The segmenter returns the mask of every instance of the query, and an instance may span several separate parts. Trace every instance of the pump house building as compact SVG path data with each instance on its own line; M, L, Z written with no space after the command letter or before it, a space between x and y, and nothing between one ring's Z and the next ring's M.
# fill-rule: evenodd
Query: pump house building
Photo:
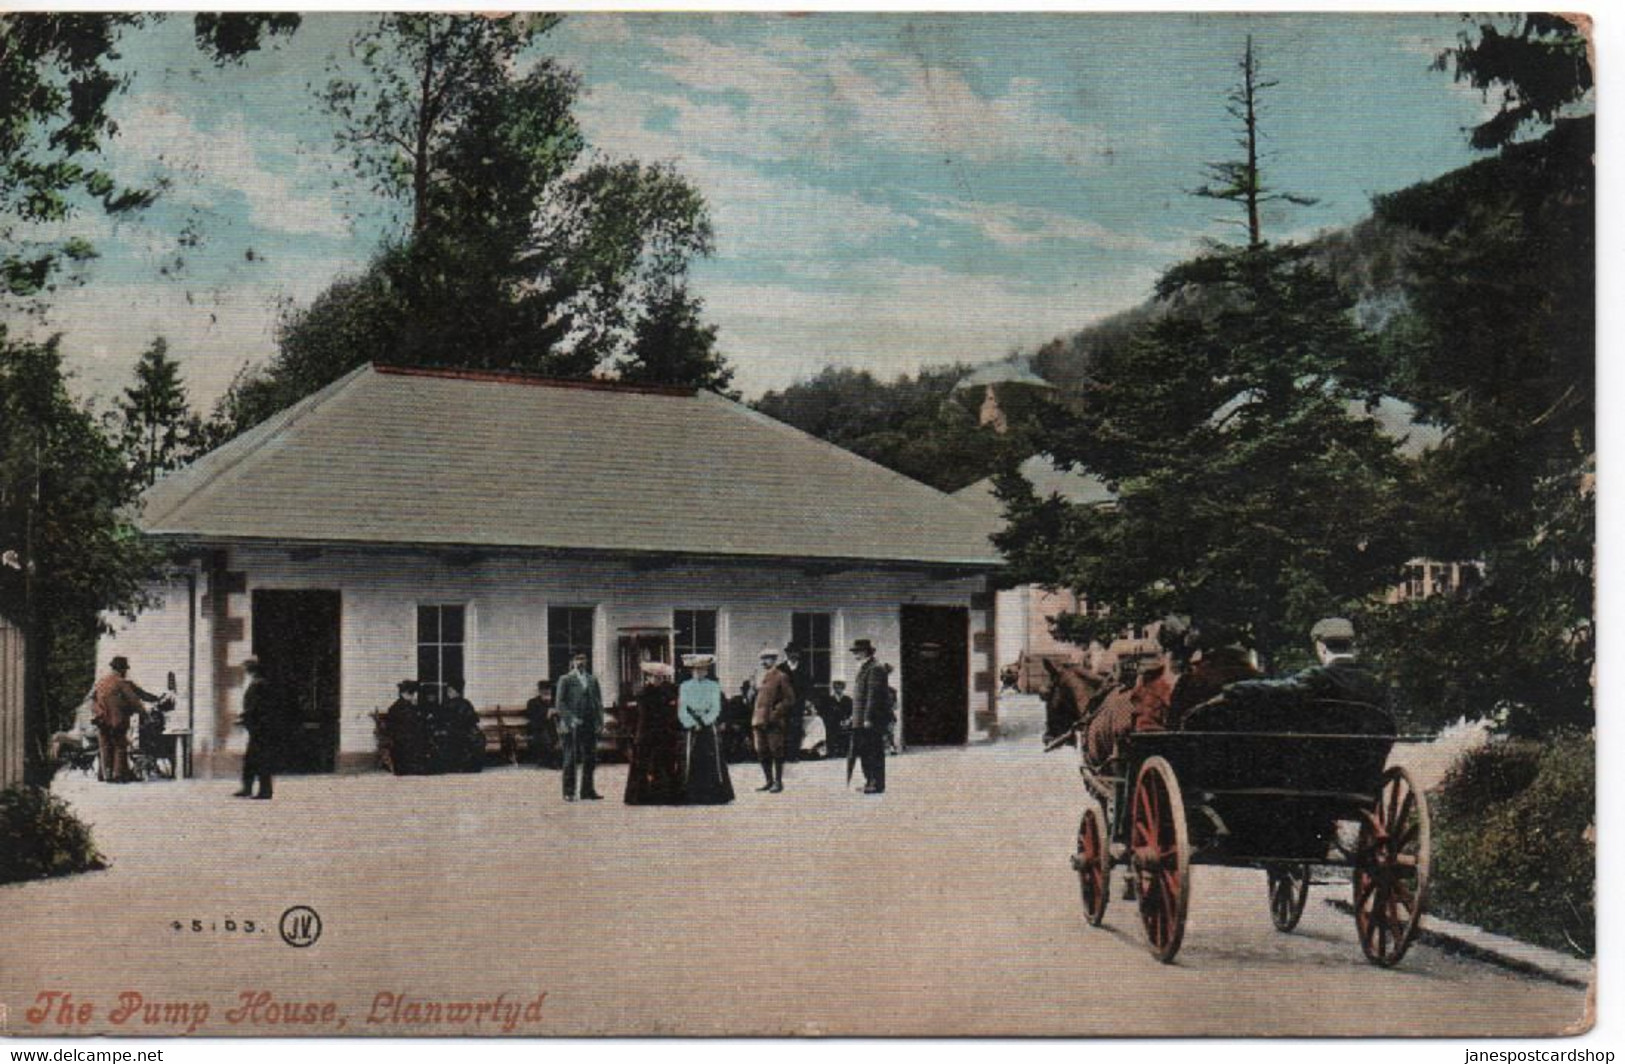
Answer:
M540 680L556 678L576 650L588 652L610 698L629 696L640 659L709 651L725 688L736 692L765 646L803 645L818 685L852 677L851 641L869 637L894 672L905 744L962 744L994 720L992 574L1000 564L978 509L714 394L691 389L545 380L495 372L401 369L369 363L153 486L142 499L141 529L171 547L176 564L144 613L102 640L99 657L128 656L143 687L172 683L194 758L209 768L241 752L246 737L237 727L246 658L256 655L297 704L301 737L290 766L314 772L371 764L376 746L371 712L388 704L403 677L431 685L459 682L476 706L522 706Z

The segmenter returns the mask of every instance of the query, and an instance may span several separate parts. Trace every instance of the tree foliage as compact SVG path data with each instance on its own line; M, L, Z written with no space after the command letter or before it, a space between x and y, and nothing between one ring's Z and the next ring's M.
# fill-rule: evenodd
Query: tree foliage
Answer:
M1081 641L1104 638L1176 611L1237 633L1267 658L1302 642L1311 622L1392 582L1405 558L1403 464L1393 440L1357 404L1375 399L1375 341L1353 322L1350 302L1299 247L1266 245L1218 251L1172 269L1159 284L1159 297L1172 302L1192 286L1201 286L1210 308L1162 315L1126 345L1099 352L1076 405L1052 407L1043 431L1047 452L1063 467L1084 469L1114 487L1116 503L1101 508L1037 498L1019 477L1002 476L999 487L1012 521L997 540L1012 564L1012 579L1077 589L1096 610L1062 619L1063 630Z
M199 429L197 416L192 412L176 361L169 357L167 341L159 336L142 354L136 368L136 383L126 390L118 406L119 424L119 443L136 483L143 488L153 483L159 476L184 464L191 456Z
M17 618L28 633L31 651L27 729L30 780L41 784L43 744L53 725L67 719L89 686L91 662L83 652L93 642L101 611L131 612L141 601L142 587L158 559L121 515L121 508L133 500L137 487L118 449L104 436L88 411L75 405L67 394L56 340L41 345L13 340L0 327L0 547L11 564L0 565L0 600L23 615Z
M1460 33L1456 47L1440 52L1435 61L1435 70L1452 69L1456 81L1471 84L1488 100L1493 92L1497 97L1498 113L1471 129L1471 145L1480 150L1497 149L1511 142L1527 124L1552 124L1572 105L1586 98L1594 85L1587 32L1576 21L1586 17L1532 12L1506 16L1503 24L1464 15L1469 27Z
M626 348L641 307L653 296L680 288L689 260L712 249L712 229L702 196L670 166L592 156L572 114L579 83L571 72L526 50L554 22L458 15L387 15L357 37L353 48L364 77L332 80L323 95L343 124L339 143L379 193L403 205L410 221L359 275L339 279L306 308L290 310L280 328L278 355L265 371L240 380L214 419L237 432L367 361L520 370L562 377L586 376Z
M706 389L737 399L739 394L728 390L735 372L715 347L717 329L702 320L703 301L689 293L684 285L674 285L652 298L634 327L631 347L618 364L620 379L628 382L685 385Z
M1549 119L1590 87L1583 40L1567 21L1529 14L1509 36L1487 23L1449 54L1459 77L1502 92L1502 110L1474 132L1473 143L1499 152L1445 178L1376 200L1378 217L1421 235L1407 262L1409 315L1397 322L1401 393L1445 431L1444 443L1422 463L1422 551L1437 557L1477 559L1486 577L1467 594L1445 600L1406 603L1377 612L1385 633L1376 649L1417 705L1428 705L1437 717L1498 715L1515 733L1531 735L1592 723L1595 652L1595 131L1591 117L1560 118L1539 139L1513 139L1520 127Z
M867 371L828 367L810 380L766 393L754 406L764 413L942 491L955 491L988 476L1010 462L1013 453L1025 458L1024 441L999 436L978 424L974 403L981 399L980 392L969 396L953 390L971 369L959 364L923 369L913 376L901 376L886 384Z
M66 220L91 203L111 215L122 216L153 203L158 189L125 187L94 161L99 147L119 130L109 111L110 101L127 87L128 75L117 72L118 44L122 34L163 16L98 13L19 13L0 16L0 295L35 298L51 291L62 269L94 259L94 248L81 238L55 239L44 226ZM199 47L218 62L235 61L259 47L266 34L288 33L298 26L298 15L196 14L195 33Z

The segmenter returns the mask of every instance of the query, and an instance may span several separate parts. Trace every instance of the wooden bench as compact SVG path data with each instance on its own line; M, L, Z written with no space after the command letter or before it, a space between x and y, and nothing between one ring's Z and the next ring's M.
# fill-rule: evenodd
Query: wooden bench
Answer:
M517 764L522 753L530 752L533 742L532 725L526 708L497 706L478 709L481 730L484 735L487 754L494 754L505 759L511 764Z

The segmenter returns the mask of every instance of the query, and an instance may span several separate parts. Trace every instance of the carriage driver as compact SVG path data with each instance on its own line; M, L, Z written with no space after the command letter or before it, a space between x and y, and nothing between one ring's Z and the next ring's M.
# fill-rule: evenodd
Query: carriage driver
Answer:
M1322 700L1357 702L1383 707L1386 703L1386 693L1380 681L1370 670L1358 661L1354 625L1343 617L1329 617L1316 622L1309 633L1318 663L1289 676L1273 679L1251 680L1234 683L1225 688L1225 699L1261 697L1270 701L1289 700L1302 704Z

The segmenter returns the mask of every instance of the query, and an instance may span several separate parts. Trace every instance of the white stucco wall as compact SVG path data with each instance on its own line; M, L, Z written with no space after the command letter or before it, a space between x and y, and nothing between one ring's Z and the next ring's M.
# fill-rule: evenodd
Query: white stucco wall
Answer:
M98 650L96 676L104 675L113 656L122 655L131 660L130 680L152 693L164 692L169 674L173 673L176 681L177 711L169 717L170 728L185 727L190 714L205 704L198 700L207 693L206 656L201 649L196 670L189 667L189 619L193 598L188 581L198 579L194 571L176 571L165 581L148 587L149 604L135 624L111 616L103 619L116 627L115 635L102 637ZM201 580L197 585L197 597L201 597L203 587Z
M847 648L859 636L874 640L882 662L900 661L899 606L909 604L967 607L983 585L981 577L936 579L918 572L862 571L810 575L794 568L689 565L641 571L624 562L562 558L489 556L463 565L433 553L406 551L325 550L316 555L258 546L231 548L225 568L246 576L246 590L229 596L229 616L241 621L242 638L224 645L224 664L238 667L251 652L252 597L258 589L323 589L341 592L340 753L369 753L375 745L370 711L388 706L399 679L416 675L416 609L421 604L463 604L467 611L465 653L466 695L477 705L523 705L547 671L547 610L554 605L595 606L595 667L606 682L606 696L612 697L616 629L638 625L670 626L674 609L718 610L719 680L735 692L764 645L782 647L790 637L792 612L832 613L832 677L851 681L856 669ZM186 584L169 584L162 609L143 614L102 641L101 660L122 652L131 658L138 683L161 683L170 668L185 685L187 648ZM210 615L198 607L196 750L240 750L246 737L231 725L241 686L227 691L220 710L207 687L211 673ZM990 654L968 652L967 690L976 671L991 668ZM987 630L985 612L970 611L969 635ZM969 702L973 712L987 697L972 690ZM200 572L199 604L209 574ZM895 677L901 691L908 677Z

